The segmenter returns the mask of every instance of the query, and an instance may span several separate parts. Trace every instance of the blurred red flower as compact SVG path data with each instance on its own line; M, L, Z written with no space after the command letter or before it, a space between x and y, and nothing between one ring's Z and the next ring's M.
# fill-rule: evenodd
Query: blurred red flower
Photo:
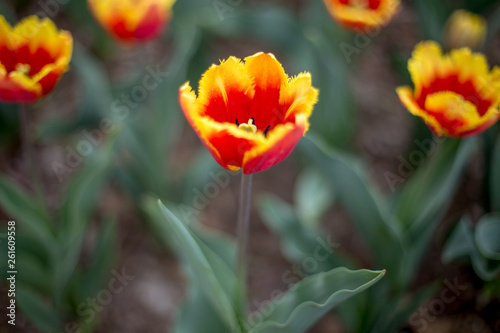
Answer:
M401 5L400 0L323 0L332 17L340 24L349 28L358 28L363 29L371 27L378 27L386 25L399 12Z
M131 44L139 42L144 42L158 37L170 20L172 13L171 8L176 0L88 0L88 6L96 19L107 32L119 41L124 43Z
M66 71L71 58L73 43L72 35L66 31L59 31L52 21L48 18L40 19L35 16L30 16L18 23L15 27L11 27L4 17L0 15L0 100L4 102L29 104L34 102L50 93L57 83L62 74Z
M212 65L205 73L200 81L198 97L193 92L188 82L180 88L180 105L187 119L216 161L226 169L235 170L243 168L243 173L248 174L263 171L278 163L288 156L310 125L308 120L317 101L318 91L311 86L311 77L309 73L302 73L293 78L288 78L281 65L272 54L258 53L243 60L231 57L219 65Z
M500 101L500 69L496 66L490 71L487 61L481 53L473 53L470 49L466 48L452 50L449 55L443 55L440 47L436 42L426 41L417 45L408 64L408 68L415 86L414 90L407 86L397 88L397 92L402 103L413 114L422 118L434 133L440 136L459 137L480 133L495 123L500 116L498 109Z

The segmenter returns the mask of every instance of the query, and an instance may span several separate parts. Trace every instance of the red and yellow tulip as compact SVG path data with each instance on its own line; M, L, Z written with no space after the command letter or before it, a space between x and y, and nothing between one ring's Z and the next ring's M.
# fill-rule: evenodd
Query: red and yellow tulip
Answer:
M243 60L231 57L217 65L212 65L200 79L198 97L192 90L188 82L181 87L179 93L180 105L187 119L203 143L218 163L225 168L233 171L242 168L245 175L266 170L286 158L309 127L308 119L317 100L318 91L311 86L311 77L309 73L302 73L293 78L288 78L281 65L272 54L258 53Z
M0 15L0 100L4 102L29 104L36 101L52 91L61 76L67 69L71 58L73 42L71 34L66 31L59 31L52 21L48 18L40 19L35 16L30 16L18 23L15 27L11 27L4 17Z
M490 71L487 61L482 54L472 52L467 48L453 50L447 55L443 55L440 47L436 42L428 41L417 45L408 64L409 69L415 88L413 89L407 86L397 88L397 92L402 103L411 113L422 118L434 133L440 136L455 137L462 137L479 133L491 126L499 119L500 115L498 108L500 101L500 69L496 66Z
M400 0L323 0L332 17L340 24L346 27L362 29L384 26L389 23L392 18L399 12L401 5Z
M108 33L121 42L129 44L140 42L144 42L158 37L170 20L172 13L171 8L176 0L88 0L88 5L95 18Z

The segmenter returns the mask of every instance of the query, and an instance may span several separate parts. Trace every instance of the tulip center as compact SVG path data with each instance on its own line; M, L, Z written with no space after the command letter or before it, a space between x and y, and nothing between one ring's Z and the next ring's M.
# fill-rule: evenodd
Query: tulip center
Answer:
M369 3L365 0L350 0L349 3L352 7L363 9L368 9L369 7Z
M256 133L258 130L257 125L256 127L254 118L250 118L247 123L240 124L238 120L239 119L235 119L235 122L239 129L241 129L246 132L252 133ZM263 134L266 138L267 136L267 134L270 128L270 126L269 124L263 132Z
M248 120L248 123L245 123L239 124L238 120L236 118L236 123L239 129L243 130L243 131L251 133L255 133L257 132L257 128L254 124L254 119L252 118Z
M29 64L17 63L15 69L16 71L20 72L25 75L28 76L29 73L31 69L31 66Z

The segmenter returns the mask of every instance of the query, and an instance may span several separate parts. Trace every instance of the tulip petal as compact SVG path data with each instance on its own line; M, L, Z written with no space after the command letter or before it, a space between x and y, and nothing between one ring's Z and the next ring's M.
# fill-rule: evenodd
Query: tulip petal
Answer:
M433 132L439 135L443 135L441 133L440 126L436 119L425 112L427 111L422 110L413 96L413 92L409 86L405 86L403 87L397 87L396 91L401 102L412 114L421 118L431 128Z
M216 66L214 65L209 68L202 77L199 84L199 102L202 116L207 116L219 122L228 122L234 125L237 118L240 123L246 123L250 118L250 102L253 97L254 93L251 76L248 73L244 64L237 58L231 57L225 61L222 61L220 65Z
M253 135L240 130L237 128L236 124L224 123L217 122L206 116L200 116L199 111L199 104L197 103L196 96L189 85L189 83L185 83L180 89L180 93L179 98L182 109L188 121L193 128L200 139L216 161L218 163L225 168L232 170L238 170L242 165L244 152L257 144L253 142Z
M15 72L8 74L5 73L6 70L0 69L0 100L10 103L19 102L27 103L31 103L37 100L42 94L40 85L35 83L30 79L21 73Z
M279 104L281 88L287 83L287 77L282 66L272 54L260 53L245 58L245 62L248 73L253 79L255 93L252 101L251 112L252 116L259 120L255 123L259 130L264 131L268 125L271 130L278 124L283 122L287 110Z
M437 43L433 41L427 41L417 44L413 52L411 58L408 62L408 69L410 73L412 81L415 87L415 96L417 100L422 96L422 91L424 87L428 87L433 83L434 78L451 74L450 73L451 67L451 63L445 63L442 58L442 53L441 49Z
M292 119L296 114L300 113L308 117L311 115L314 105L317 101L318 97L318 90L312 87L312 82L310 73L302 73L297 76L289 80L288 84L281 90L279 104L283 106L287 110L285 117L286 120Z
M300 114L296 116L296 124L289 123L277 125L274 130L270 133L266 139L254 148L245 153L243 163L243 173L248 174L263 171L280 162L287 157L307 130L309 126L306 116Z
M454 136L463 136L466 134L476 134L482 131L498 119L499 112L492 109L488 117L483 117L479 115L474 104L466 100L460 95L453 92L446 91L433 94L428 96L425 106L428 114L435 118L444 132L439 135Z
M223 124L215 122L208 118L202 118L197 123L198 127L203 129L203 136L210 146L210 147L216 154L212 153L212 156L217 155L219 159L215 158L220 165L231 170L237 170L244 166L245 161L244 156L254 148L262 144L264 140L264 136L260 134L255 134L246 132L237 128L236 124L223 123Z

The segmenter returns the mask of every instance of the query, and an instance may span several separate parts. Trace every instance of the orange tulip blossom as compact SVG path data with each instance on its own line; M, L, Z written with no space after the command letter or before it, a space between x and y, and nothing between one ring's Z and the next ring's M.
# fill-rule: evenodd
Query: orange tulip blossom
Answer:
M119 41L130 44L147 41L158 37L170 20L172 13L171 8L176 0L88 0L88 6L96 19L106 31Z
M415 87L414 89L407 86L397 88L397 92L402 103L411 113L422 118L434 133L440 136L455 137L462 137L479 133L485 130L496 122L500 116L498 108L500 101L500 69L496 66L490 71L487 61L481 53L473 53L470 49L466 48L452 50L449 54L443 55L440 47L436 42L428 41L417 45L408 63L408 67Z
M213 65L205 72L199 84L198 97L187 82L180 88L179 97L181 107L187 119L203 143L217 162L226 169L235 170L242 168L244 175L262 171L278 163L288 156L299 140L307 132L309 125L308 119L318 98L318 90L312 87L310 73L302 73L295 77L289 79L281 65L272 54L258 53L243 60L231 57L217 65Z
M356 28L363 29L383 26L387 25L394 16L399 12L401 5L400 0L323 0L331 16L341 25L348 28Z
M52 21L48 18L40 19L35 16L30 16L18 23L15 27L11 27L4 17L0 15L0 100L4 102L29 104L38 100L51 92L62 75L67 69L71 58L73 43L72 35L66 31L59 31Z

